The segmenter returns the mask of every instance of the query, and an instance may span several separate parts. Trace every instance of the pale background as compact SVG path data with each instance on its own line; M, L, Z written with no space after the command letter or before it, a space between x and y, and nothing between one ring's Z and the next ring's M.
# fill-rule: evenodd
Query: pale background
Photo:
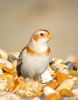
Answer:
M52 49L53 55L55 57L64 57L72 54L78 56L78 0L0 0L0 47L8 52L22 51L20 50L25 46L33 32L37 30L38 29L43 29L41 28L48 29L54 35L54 39L50 41L50 45Z

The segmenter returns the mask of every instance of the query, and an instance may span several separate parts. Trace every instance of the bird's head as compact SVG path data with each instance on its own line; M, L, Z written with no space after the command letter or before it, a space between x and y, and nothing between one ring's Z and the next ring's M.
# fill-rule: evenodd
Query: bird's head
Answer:
M53 38L52 34L47 31L48 30L41 29L39 30L38 30L35 32L34 33L32 36L32 40L36 41L35 42L43 44L48 42L49 40Z

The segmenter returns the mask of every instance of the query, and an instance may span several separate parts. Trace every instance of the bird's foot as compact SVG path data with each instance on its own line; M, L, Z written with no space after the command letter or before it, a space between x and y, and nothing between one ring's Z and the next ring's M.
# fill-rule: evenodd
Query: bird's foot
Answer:
M42 83L41 77L39 75L38 77L34 77L33 80L38 82Z

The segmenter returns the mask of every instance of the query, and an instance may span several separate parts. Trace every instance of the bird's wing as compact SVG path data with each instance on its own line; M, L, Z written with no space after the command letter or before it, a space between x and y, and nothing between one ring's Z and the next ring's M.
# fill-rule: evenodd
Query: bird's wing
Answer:
M22 56L21 58L22 53L25 49L27 47L24 47L20 53L19 58L18 56L17 66L16 71L17 69L17 75L20 76L21 74L20 69L21 71L22 60Z
M50 67L53 63L52 58L52 53L50 49L51 54L51 58L49 62Z

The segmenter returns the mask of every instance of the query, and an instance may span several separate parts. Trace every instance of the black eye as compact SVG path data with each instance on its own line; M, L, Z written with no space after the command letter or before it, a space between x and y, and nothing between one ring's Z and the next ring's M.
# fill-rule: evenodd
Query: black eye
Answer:
M45 34L42 33L39 35L43 36Z

